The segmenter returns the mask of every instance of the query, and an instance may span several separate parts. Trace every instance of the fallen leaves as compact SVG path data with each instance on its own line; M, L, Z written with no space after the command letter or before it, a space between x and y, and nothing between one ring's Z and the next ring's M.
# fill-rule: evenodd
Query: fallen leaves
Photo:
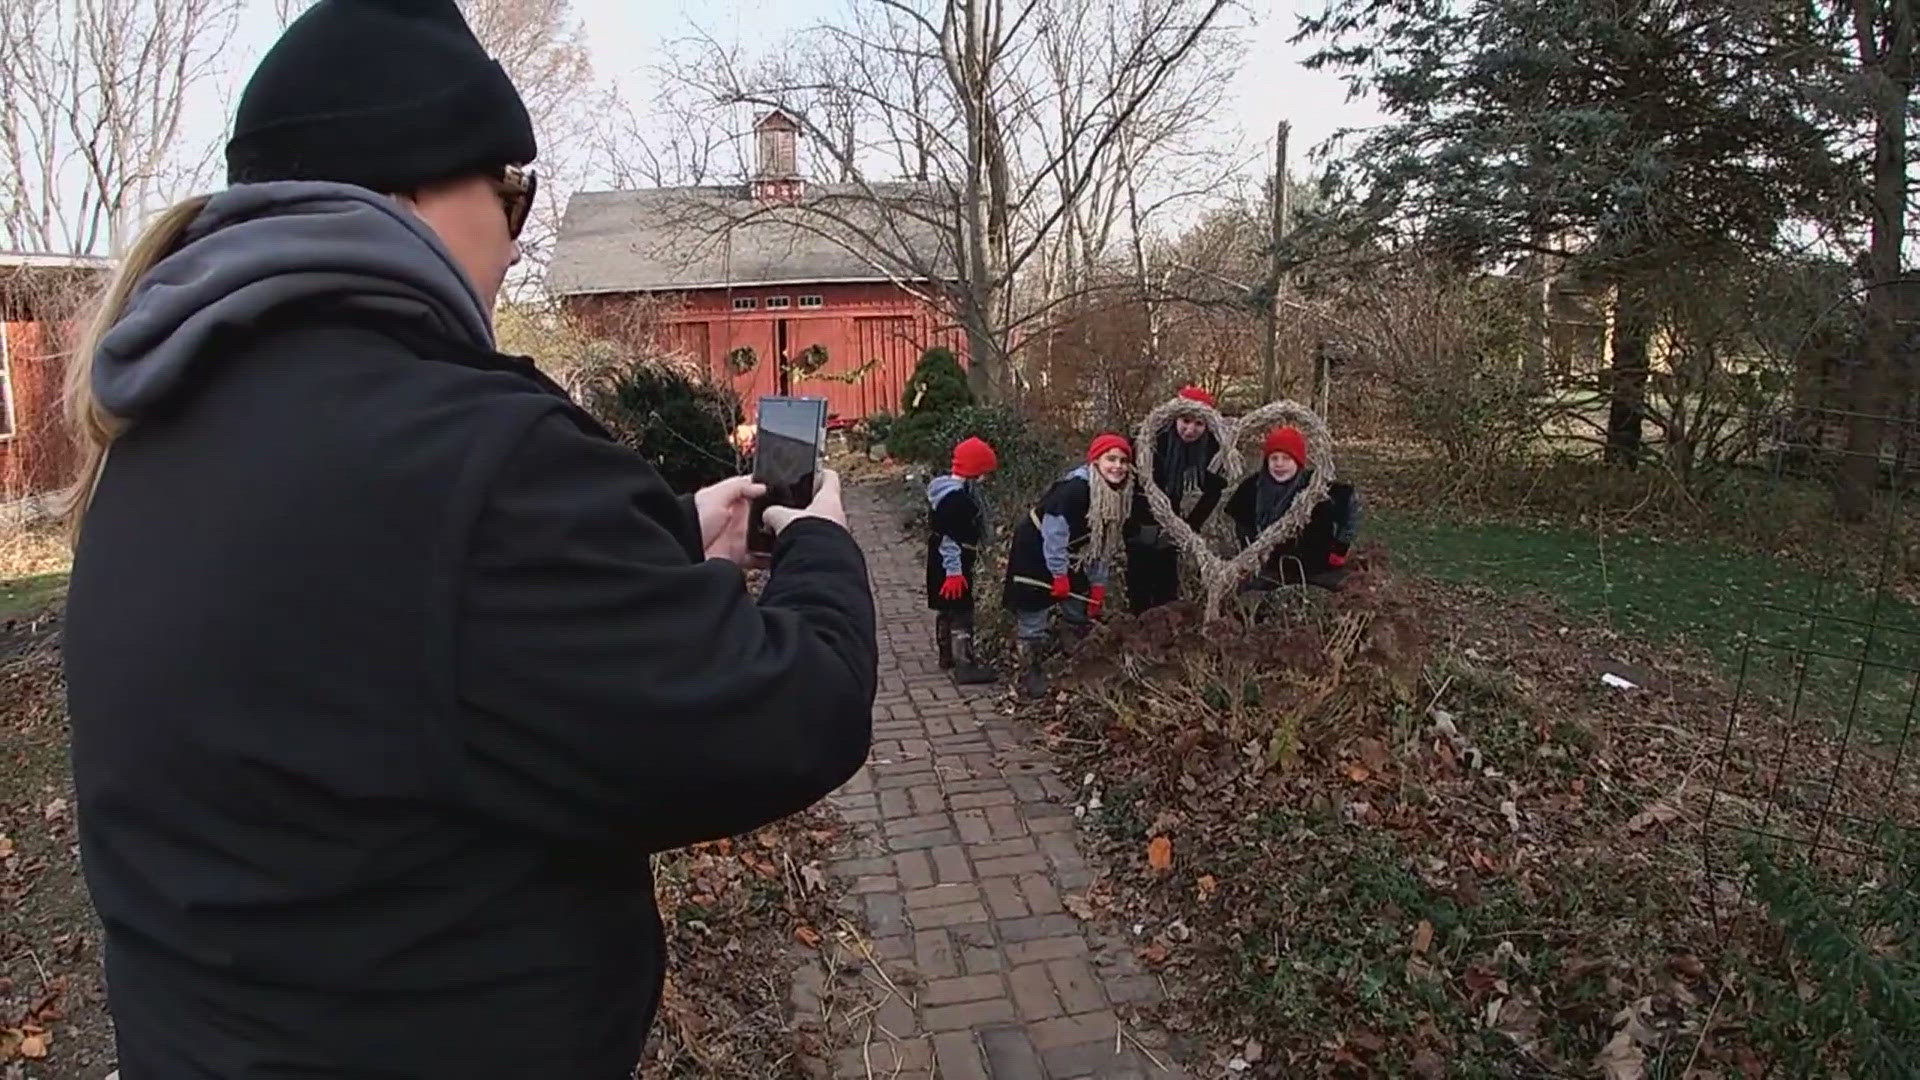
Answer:
M1595 1066L1600 1069L1607 1080L1641 1080L1645 1075L1645 1054L1626 1031L1615 1034L1594 1059Z
M1678 794L1697 734L1718 732L1723 717L1680 713L1671 698L1646 695L1595 716L1593 687L1577 657L1589 638L1555 635L1557 617L1476 600L1449 611L1421 600L1417 622L1479 651L1431 665L1413 695L1387 690L1382 663L1364 648L1348 660L1339 694L1313 698L1327 669L1316 665L1346 615L1390 622L1398 612L1359 604L1343 591L1324 620L1317 611L1253 643L1104 643L1116 656L1141 660L1138 680L1184 704L1205 686L1255 684L1257 708L1227 709L1209 723L1081 698L1054 717L1073 738L1060 740L1084 791L1099 791L1111 813L1086 817L1086 834L1116 865L1112 910L1130 927L1135 957L1168 992L1162 1020L1205 1046L1218 1070L1253 1076L1393 1075L1436 1080L1452 1075L1594 1075L1641 1080L1657 1055L1694 1052L1708 1003L1691 999L1710 939L1692 897L1667 888L1694 859L1656 829L1687 816ZM1605 1025L1593 1002L1617 1003L1650 992L1662 1003L1660 1041L1653 1046ZM1690 1080L1735 1076L1740 1036L1714 1034ZM1265 754L1276 718L1293 724L1293 759L1274 768ZM1618 842L1636 809L1632 828L1656 842ZM1244 1052L1249 1031L1261 1032L1263 1058Z
M1612 1022L1620 1027L1596 1056L1594 1062L1608 1080L1643 1080L1646 1070L1646 1056L1642 1047L1659 1041L1651 1022L1652 997L1641 997L1615 1013Z
M29 1060L44 1060L50 1055L51 1035L45 1029L33 1024L26 1024L21 1027L0 1029L0 1063L17 1058Z
M796 927L794 933L796 939L809 948L818 948L822 939L818 931L803 924Z
M1173 862L1173 854L1171 840L1165 836L1156 836L1147 845L1147 861L1150 868L1157 872L1163 872L1171 869Z
M1665 800L1659 800L1650 804L1632 817L1627 823L1626 828L1631 833L1642 832L1655 825L1663 825L1681 817L1681 811Z
M18 1047L18 1055L29 1060L43 1060L49 1055L50 1035L37 1029L28 1029Z

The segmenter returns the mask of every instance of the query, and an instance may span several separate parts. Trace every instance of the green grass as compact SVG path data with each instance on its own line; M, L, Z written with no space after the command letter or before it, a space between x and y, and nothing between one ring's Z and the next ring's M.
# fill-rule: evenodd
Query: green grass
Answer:
M1544 594L1573 613L1596 617L1620 634L1656 643L1678 643L1707 650L1733 678L1744 672L1749 687L1788 698L1800 687L1802 712L1839 719L1857 704L1870 730L1897 735L1908 714L1915 689L1911 668L1920 667L1920 610L1887 594L1877 596L1857 582L1845 560L1866 561L1872 553L1835 551L1833 571L1820 574L1763 554L1699 540L1667 541L1643 535L1606 535L1594 530L1493 521L1452 521L1387 511L1370 515L1367 529L1387 544L1401 565L1437 580L1481 585L1516 594ZM1805 680L1798 679L1797 664L1805 657Z
M0 580L0 620L34 615L65 593L69 576L65 573L49 573L12 579Z

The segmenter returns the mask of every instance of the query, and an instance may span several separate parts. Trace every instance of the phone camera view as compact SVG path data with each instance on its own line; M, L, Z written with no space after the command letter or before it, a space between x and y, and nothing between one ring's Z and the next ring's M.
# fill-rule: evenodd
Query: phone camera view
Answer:
M771 549L773 536L763 525L762 513L767 506L804 507L812 502L825 422L825 403L823 399L766 397L759 400L753 477L767 486L767 494L754 504L749 534L751 550L764 552Z

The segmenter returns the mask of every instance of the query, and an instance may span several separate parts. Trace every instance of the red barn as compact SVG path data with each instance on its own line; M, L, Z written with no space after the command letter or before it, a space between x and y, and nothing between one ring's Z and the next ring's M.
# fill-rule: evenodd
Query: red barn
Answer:
M796 168L798 125L776 110L758 123L759 168L749 184L579 193L570 200L548 271L547 288L573 314L608 338L680 355L733 386L750 414L760 395L792 394L827 398L830 416L845 421L898 408L902 389L923 350L944 344L964 359L964 339L947 310L956 262L945 223L951 210L926 183L816 185L801 179Z
M110 264L105 259L83 256L0 252L0 504L50 493L69 481L73 463L72 446L62 420L60 401L66 355L71 346L74 312L96 286Z

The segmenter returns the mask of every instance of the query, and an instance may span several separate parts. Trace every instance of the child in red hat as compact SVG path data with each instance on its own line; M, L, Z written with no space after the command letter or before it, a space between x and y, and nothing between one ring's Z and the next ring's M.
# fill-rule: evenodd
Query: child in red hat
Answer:
M927 604L936 614L936 646L941 669L949 669L957 685L987 684L996 680L996 673L977 662L973 646L974 612L974 573L977 550L986 533L985 513L976 482L998 468L997 455L990 443L977 437L971 437L954 446L951 473L933 479L926 490L930 506L926 566Z
M1025 672L1020 690L1029 697L1044 694L1045 682L1040 665L1055 606L1071 631L1084 632L1104 607L1109 565L1121 549L1122 534L1131 504L1132 445L1124 436L1107 432L1092 439L1084 463L1053 484L1032 511L1014 526L1002 601L1014 613Z
M1311 584L1334 589L1344 580L1346 560L1360 523L1361 501L1351 484L1337 481L1330 485L1328 498L1315 507L1301 533L1272 551L1249 588L1266 591L1282 584ZM1252 544L1261 532L1285 515L1312 476L1304 435L1297 427L1287 426L1270 431L1263 443L1264 462L1238 486L1225 507L1243 547Z
M1227 477L1213 470L1221 447L1205 421L1196 416L1178 416L1159 433L1155 441L1151 478L1143 478L1136 486L1133 509L1126 532L1127 588L1130 609L1137 614L1180 598L1179 552L1154 516L1144 490L1148 479L1166 493L1175 511L1198 533L1216 509L1227 486ZM1216 404L1212 394L1200 387L1188 384L1177 393L1180 397L1211 408Z

